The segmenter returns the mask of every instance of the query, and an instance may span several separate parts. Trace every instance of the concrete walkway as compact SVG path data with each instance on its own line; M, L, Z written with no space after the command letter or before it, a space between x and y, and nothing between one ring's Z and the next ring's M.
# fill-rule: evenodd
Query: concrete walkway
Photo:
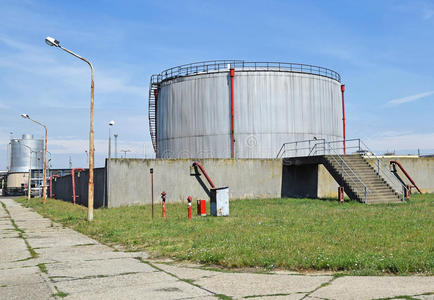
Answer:
M410 296L416 299L434 299L434 277L407 276L403 277L388 276L380 277L335 277L325 274L304 275L292 272L276 272L272 274L237 273L206 270L196 265L183 265L149 260L144 252L121 252L100 244L95 240L52 222L29 209L24 208L11 199L0 198L0 299L52 299L56 298L75 299L232 299L240 299L244 298L261 299L372 299L382 298L400 299L404 296Z

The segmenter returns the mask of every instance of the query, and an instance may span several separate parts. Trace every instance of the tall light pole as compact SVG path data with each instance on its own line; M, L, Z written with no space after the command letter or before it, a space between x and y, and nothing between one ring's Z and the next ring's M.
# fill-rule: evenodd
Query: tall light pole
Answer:
M112 158L111 157L111 127L114 126L115 122L116 121L112 120L108 123L109 127L109 131L108 148L108 159Z
M20 142L20 140L17 141L23 146L29 149L30 155L29 162L29 166L28 183L28 201L30 201L31 195L31 182L32 164L32 153L34 152L31 147L28 146L23 143Z
M47 195L46 193L47 189L46 180L47 158L47 126L35 120L30 118L28 114L21 114L22 117L26 119L28 119L36 123L44 128L45 132L44 151L44 162L43 181L43 204L47 203L46 202Z
M88 60L69 50L61 46L59 41L51 37L46 37L45 42L50 46L54 46L59 48L83 61L87 63L91 70L91 93L90 116L90 122L89 145L89 171L88 194L88 221L93 221L93 214L94 192L94 169L93 171L94 163L94 131L93 127L94 115L94 69L92 64Z
M118 155L117 146L117 140L118 134L115 133L114 135L115 141L115 157L116 159Z

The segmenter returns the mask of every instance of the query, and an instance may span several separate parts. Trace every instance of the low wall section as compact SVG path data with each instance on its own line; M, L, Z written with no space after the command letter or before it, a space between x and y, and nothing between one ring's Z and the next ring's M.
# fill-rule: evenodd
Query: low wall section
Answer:
M323 165L283 166L281 159L201 159L200 161L217 187L228 186L231 199L244 198L268 198L291 197L329 198L337 198L338 185ZM106 163L108 167L107 200L104 206L115 207L124 205L145 204L151 203L151 180L150 169L154 168L154 201L159 204L161 191L167 192L167 202L180 202L185 201L189 195L196 199L209 199L209 192L210 186L203 175L195 175L191 167L194 160L190 159L112 159ZM413 178L423 192L434 193L434 158L424 158L400 156L388 156L381 159L388 165L390 160L398 160ZM87 189L83 196L87 198Z
M195 176L191 167L194 160L188 159L152 159L148 160L136 159L112 159L107 163L108 169L108 207L116 207L124 205L143 204L151 204L151 181L150 168L154 169L154 201L160 201L160 195L164 190L167 194L167 202L180 201L185 201L189 195L195 199L209 199L208 195L210 186L203 175ZM282 160L276 159L201 159L200 161L216 187L229 186L230 198L274 198L281 197L282 187Z
M72 179L71 175L66 175L61 177L53 179L53 185L52 190L55 199L60 199L69 202L73 202L72 183ZM106 180L105 175L105 168L94 168L94 207L97 208L101 207L106 206L106 200L105 193L106 195L105 184ZM81 172L76 172L74 176L75 180L76 204L82 205L87 207L88 201L88 186L89 174L88 170ZM46 192L49 193L49 190Z

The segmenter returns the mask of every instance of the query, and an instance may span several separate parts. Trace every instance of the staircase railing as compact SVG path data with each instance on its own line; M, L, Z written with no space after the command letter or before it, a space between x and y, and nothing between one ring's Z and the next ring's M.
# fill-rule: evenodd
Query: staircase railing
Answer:
M372 192L354 171L346 162L338 152L339 149L335 149L331 144L324 139L314 139L308 140L284 143L277 154L277 158L282 158L286 155L290 157L305 156L314 156L330 154L331 159L335 161L336 165L340 166L340 170L344 180L352 182L352 187L359 191L363 196L363 202L367 204L368 194Z
M331 153L330 157L336 162L339 167L339 164L342 172L342 174L344 179L350 179L356 188L357 189L362 192L364 199L364 203L367 204L368 202L368 196L371 192L369 188L366 185L354 171L346 162L338 152L328 143L327 143L329 147L328 146L329 154L331 151ZM349 171L348 171L344 168L346 167Z
M384 161L374 154L364 142L360 140L360 144L364 147L360 151L364 151L363 156L371 159L375 161L378 174L384 178L391 186L396 192L401 193L401 198L403 202L406 202L405 198L407 187L396 178Z
M308 140L284 143L277 154L277 158L287 157L310 156L332 154L336 154L342 159L341 155L343 154L344 149L343 144L343 140L333 141L327 141L324 139L315 139L311 140ZM376 170L379 176L386 180L393 190L401 194L401 200L405 202L405 198L407 187L396 178L384 161L374 154L364 142L360 139L350 139L346 140L346 152L352 152L355 154L359 154L373 162L376 168ZM334 145L338 145L338 147L332 146Z

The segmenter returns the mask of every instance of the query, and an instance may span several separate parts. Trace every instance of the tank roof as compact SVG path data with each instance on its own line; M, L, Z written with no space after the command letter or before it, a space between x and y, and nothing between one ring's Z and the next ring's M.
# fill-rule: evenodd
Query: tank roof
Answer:
M191 63L178 66L167 69L158 74L151 75L151 84L158 84L163 81L179 77L189 76L197 74L203 74L228 71L231 67L237 71L268 71L285 72L309 74L325 77L341 82L341 77L339 73L327 68L306 64L282 62L253 62L241 60L215 60L213 61L207 61Z

